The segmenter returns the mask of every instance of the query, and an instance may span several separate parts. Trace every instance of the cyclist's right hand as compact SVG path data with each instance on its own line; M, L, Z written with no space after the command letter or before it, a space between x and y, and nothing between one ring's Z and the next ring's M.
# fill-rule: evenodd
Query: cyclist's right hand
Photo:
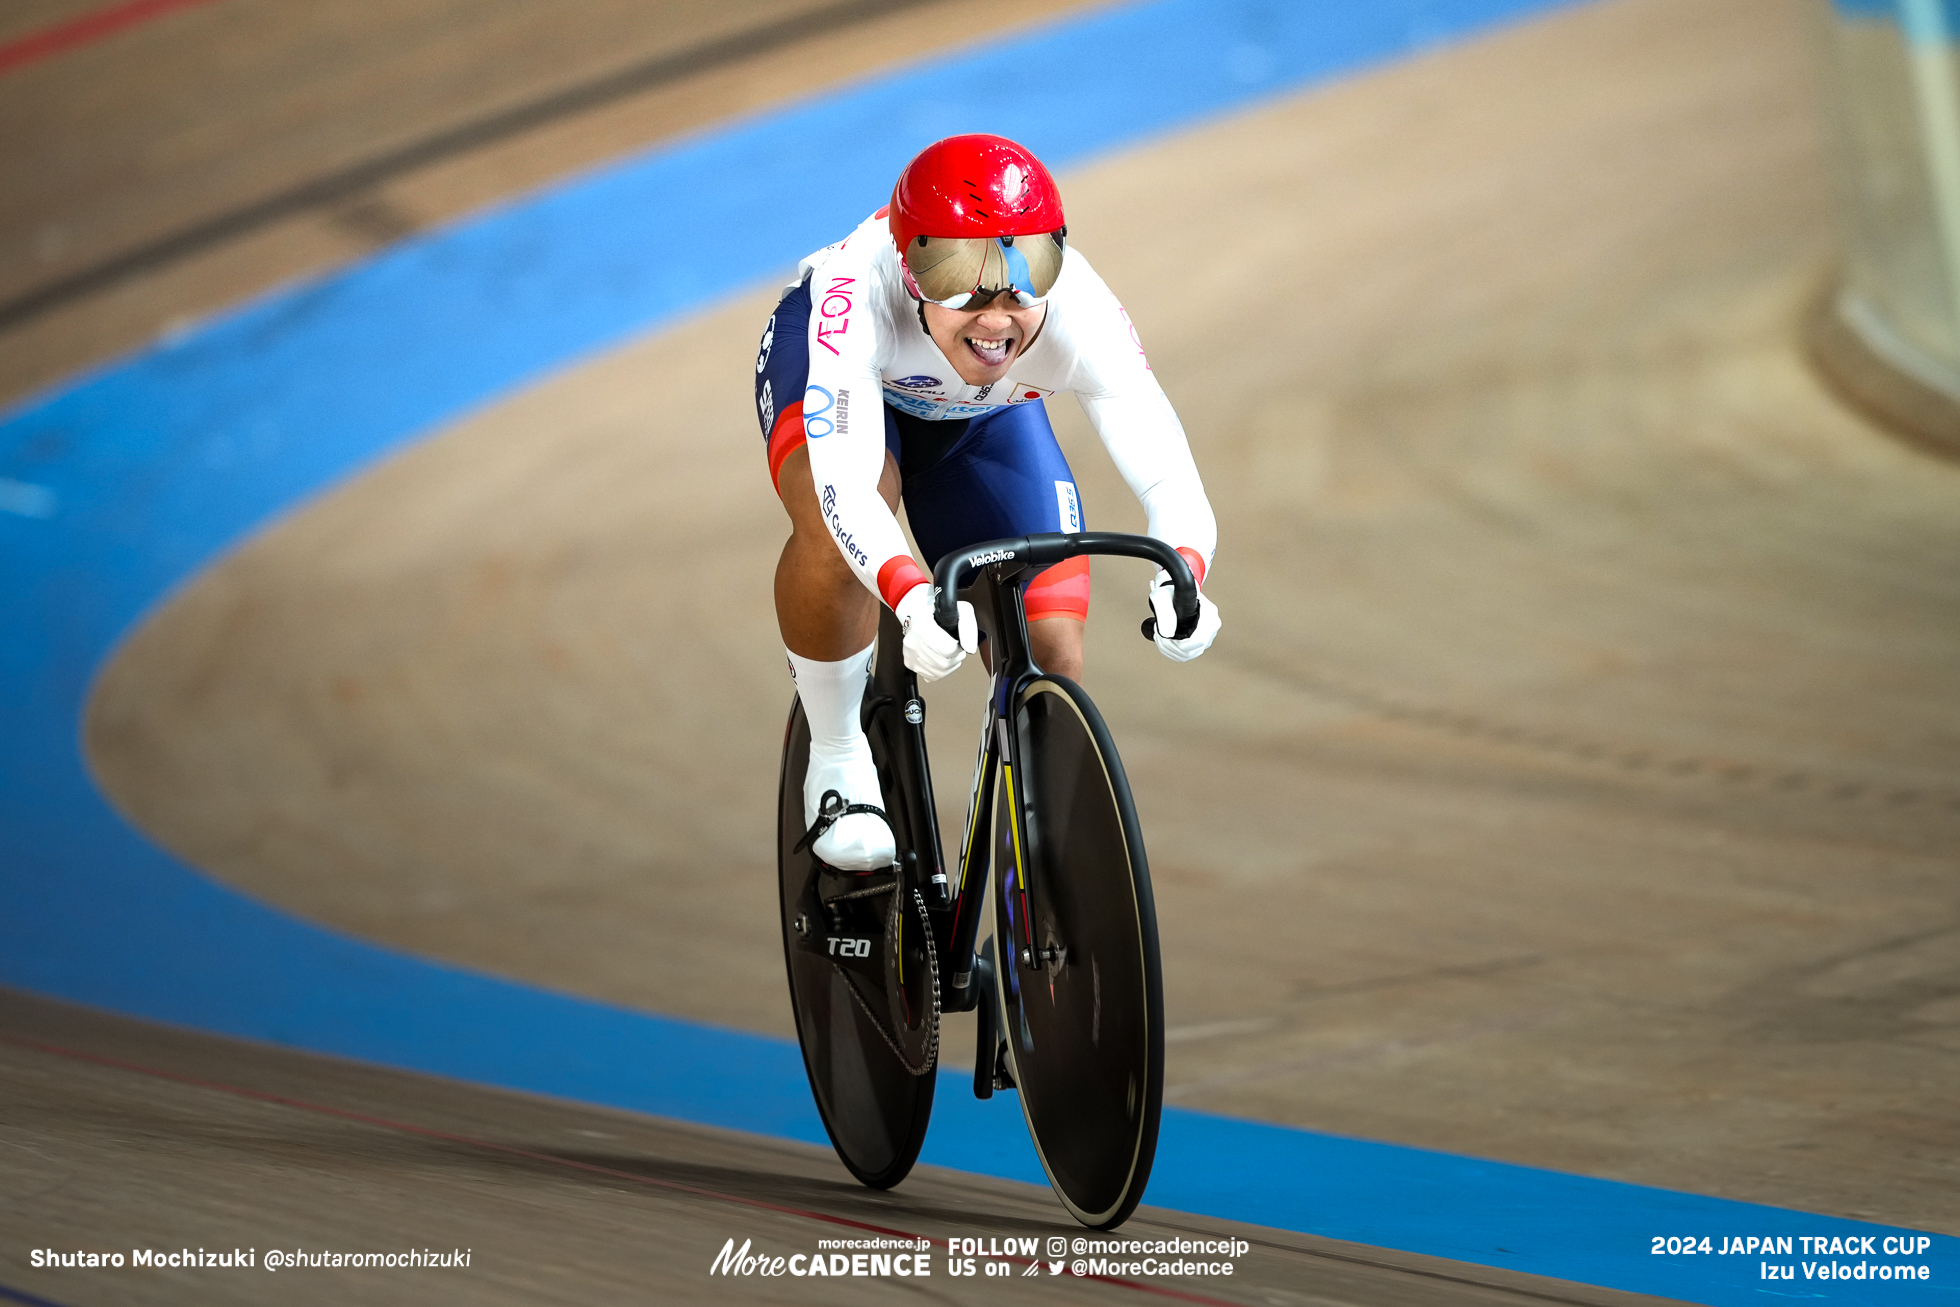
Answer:
M904 631L903 656L906 666L927 682L936 681L957 669L967 653L977 652L977 624L972 604L962 601L957 604L959 635L957 641L938 625L934 618L932 585L923 582L915 586L902 597L894 610Z

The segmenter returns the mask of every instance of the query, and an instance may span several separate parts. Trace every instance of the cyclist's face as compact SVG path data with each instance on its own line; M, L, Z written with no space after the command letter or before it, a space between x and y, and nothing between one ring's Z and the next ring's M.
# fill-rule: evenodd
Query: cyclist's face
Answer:
M929 333L964 382L978 387L1005 378L1011 364L1039 332L1047 308L1045 303L1023 308L1005 291L983 307L954 310L930 303L922 305Z

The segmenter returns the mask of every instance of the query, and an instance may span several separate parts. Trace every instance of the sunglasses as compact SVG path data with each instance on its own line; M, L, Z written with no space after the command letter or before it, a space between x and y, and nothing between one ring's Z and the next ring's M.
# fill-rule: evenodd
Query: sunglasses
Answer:
M1031 307L1044 302L1060 272L1065 254L1066 227L1051 233L990 238L916 237L903 254L907 288L918 299L955 310L987 304L1003 292L1010 293L1020 307Z

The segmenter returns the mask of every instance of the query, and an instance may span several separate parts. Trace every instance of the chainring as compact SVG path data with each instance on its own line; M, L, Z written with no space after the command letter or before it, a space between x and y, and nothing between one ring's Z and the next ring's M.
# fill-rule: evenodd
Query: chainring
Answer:
M941 1012L937 955L930 920L921 893L915 888L909 892L909 905L895 892L886 919L885 1003L879 1004L875 995L865 994L865 983L854 971L831 960L861 1010L902 1065L913 1077L929 1074L936 1065ZM929 997L929 1009L918 1023L907 1022L906 988L901 979L904 973L904 908L910 906L924 950L924 987Z

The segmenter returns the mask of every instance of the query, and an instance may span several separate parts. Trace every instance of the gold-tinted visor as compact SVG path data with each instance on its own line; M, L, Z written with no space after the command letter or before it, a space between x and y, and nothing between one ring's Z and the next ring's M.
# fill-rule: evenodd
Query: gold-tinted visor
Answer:
M1011 291L1023 308L1038 303L1049 294L1061 270L1065 253L1065 230L1043 234L986 238L915 237L903 257L918 297L951 308L963 308L977 299L984 303L1003 291Z

